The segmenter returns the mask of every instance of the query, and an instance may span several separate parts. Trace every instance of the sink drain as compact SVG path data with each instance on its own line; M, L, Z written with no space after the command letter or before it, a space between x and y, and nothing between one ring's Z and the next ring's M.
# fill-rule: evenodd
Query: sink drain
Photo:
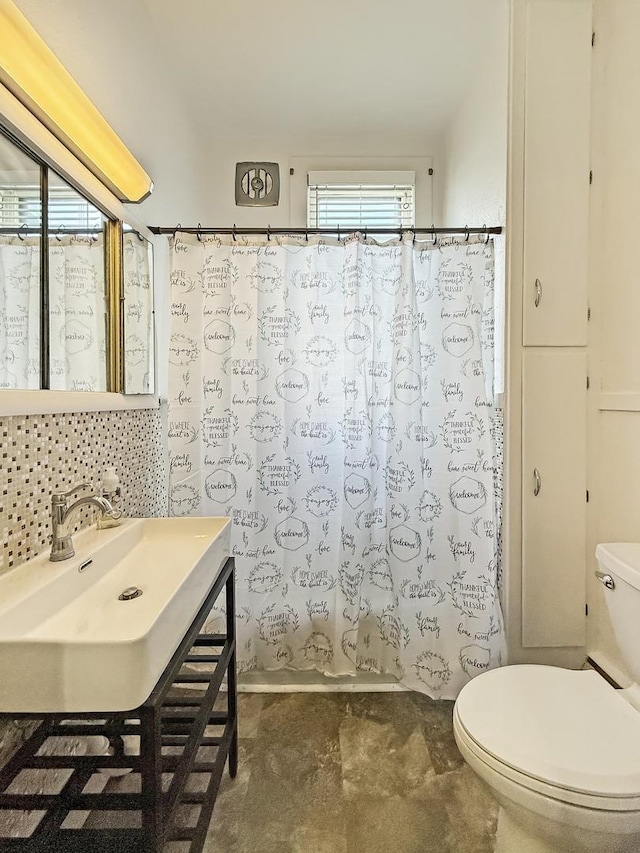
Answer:
M132 587L127 588L118 596L119 600L125 601L133 599L140 596L144 593L140 588L132 586Z

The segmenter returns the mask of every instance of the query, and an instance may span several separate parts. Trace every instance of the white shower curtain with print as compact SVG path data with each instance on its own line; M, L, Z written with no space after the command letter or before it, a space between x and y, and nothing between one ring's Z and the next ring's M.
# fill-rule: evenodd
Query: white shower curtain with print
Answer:
M53 237L49 240L49 267L48 290L49 304L50 386L52 390L106 391L106 301L104 240L102 234L90 236L80 235ZM41 244L40 238L1 235L0 240L0 389L40 389Z
M107 303L105 277L105 252L103 234L89 235L55 236L49 240L49 280L51 363L50 387L54 390L107 391L106 323Z
M365 671L393 674L404 684L435 697L453 698L469 677L501 663L504 639L497 585L497 464L493 399L493 244L476 239L421 243L408 239L380 245L355 237L343 242L326 239L235 241L178 234L171 241L172 322L170 348L169 432L172 515L229 515L232 519L232 551L237 565L239 670L290 668L340 675Z
M40 310L41 246L39 238L0 235L0 389L40 389Z

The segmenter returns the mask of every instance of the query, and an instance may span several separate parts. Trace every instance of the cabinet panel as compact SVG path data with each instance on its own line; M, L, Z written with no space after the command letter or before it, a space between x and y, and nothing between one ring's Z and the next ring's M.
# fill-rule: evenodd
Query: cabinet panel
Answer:
M529 0L527 11L525 106L523 340L524 346L581 346L586 344L590 123L590 83L592 17L590 0Z
M531 348L523 353L523 483L522 494L523 516L522 551L522 639L524 647L563 646L580 646L585 640L586 490L586 351L578 348ZM536 497L536 470L539 474L539 491Z

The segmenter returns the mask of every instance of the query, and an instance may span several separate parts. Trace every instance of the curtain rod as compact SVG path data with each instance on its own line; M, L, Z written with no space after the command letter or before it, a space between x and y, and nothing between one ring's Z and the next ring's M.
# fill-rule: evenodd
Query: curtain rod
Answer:
M220 234L237 236L252 235L298 235L302 236L313 235L346 235L357 232L363 233L365 237L371 235L382 235L411 233L416 234L459 234L468 235L477 234L482 235L501 234L503 230L501 226L489 227L425 228L362 228L356 229L337 226L333 229L303 228L262 228L232 227L214 228L201 226L191 227L178 226L172 227L149 226L149 230L155 235L168 234L175 234L179 232L199 235L208 234Z
M102 227L82 228L72 228L65 226L61 226L55 229L49 229L47 233L50 236L57 236L61 237L66 236L91 235L103 233L104 229ZM23 236L40 235L44 232L42 228L34 227L21 226L19 227L0 227L0 235L15 236L21 237Z

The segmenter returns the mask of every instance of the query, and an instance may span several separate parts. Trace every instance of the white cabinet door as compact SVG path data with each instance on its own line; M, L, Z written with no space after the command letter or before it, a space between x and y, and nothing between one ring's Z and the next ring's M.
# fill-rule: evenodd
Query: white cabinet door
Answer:
M592 9L590 0L530 0L527 10L525 108L524 221L524 270L523 345L528 346L582 346L586 344L590 126Z
M586 351L578 348L531 348L523 352L523 480L522 503L523 520L522 543L522 641L525 647L583 646L585 640L586 490Z

